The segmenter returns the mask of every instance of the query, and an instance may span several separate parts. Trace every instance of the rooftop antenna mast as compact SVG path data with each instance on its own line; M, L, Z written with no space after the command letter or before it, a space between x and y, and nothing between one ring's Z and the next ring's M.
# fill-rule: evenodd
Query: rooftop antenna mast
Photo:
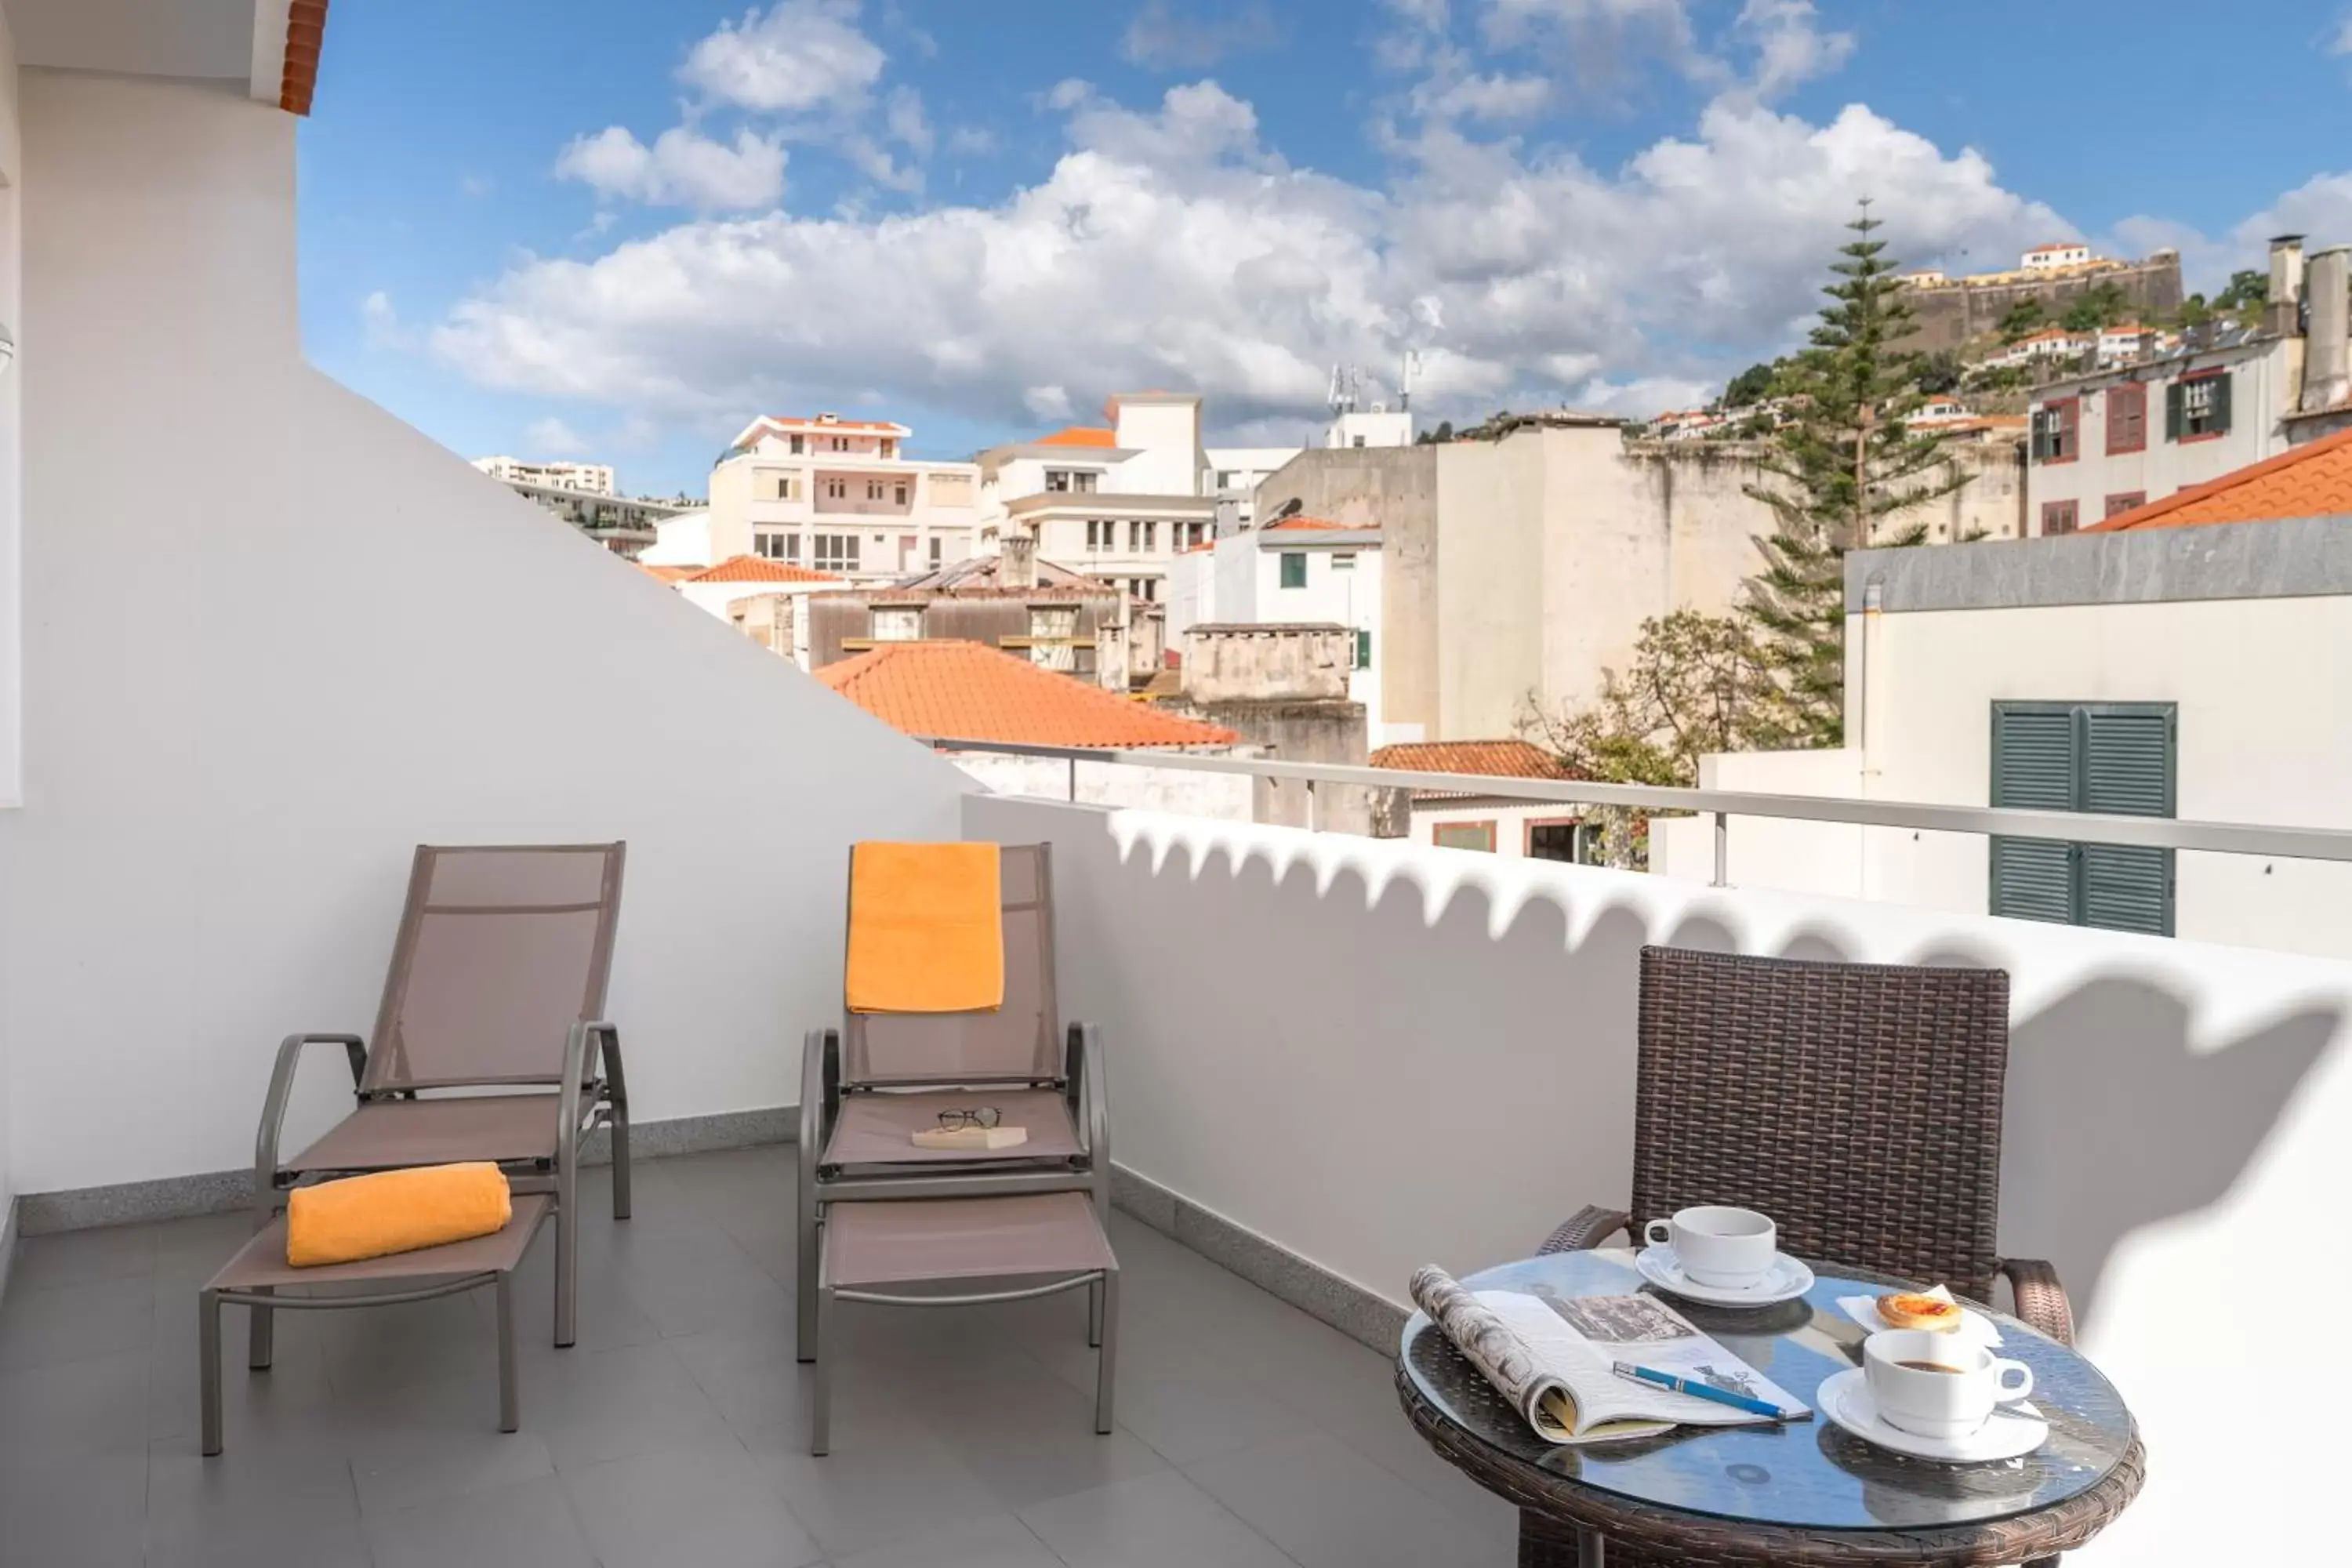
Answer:
M1402 411L1410 411L1412 389L1416 377L1422 367L1421 355L1417 350L1409 349L1403 353L1399 387L1400 395L1399 406Z
M1331 372L1328 404L1336 416L1354 411L1360 405L1362 375L1360 370L1353 366L1335 364Z

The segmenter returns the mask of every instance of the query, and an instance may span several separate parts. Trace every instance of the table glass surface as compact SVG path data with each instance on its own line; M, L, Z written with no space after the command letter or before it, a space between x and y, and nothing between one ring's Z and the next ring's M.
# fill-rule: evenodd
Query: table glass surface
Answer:
M1950 1465L1898 1455L1850 1435L1820 1413L1819 1386L1830 1375L1859 1366L1865 1332L1838 1304L1839 1296L1880 1295L1897 1282L1851 1270L1842 1274L1816 1266L1816 1284L1804 1297L1772 1307L1724 1309L1664 1297L1694 1324L1815 1410L1813 1419L1782 1426L1679 1428L1654 1437L1581 1447L1555 1446L1539 1439L1423 1314L1414 1313L1402 1334L1402 1363L1422 1396L1448 1418L1491 1447L1557 1478L1650 1504L1748 1521L1813 1529L1897 1529L1949 1526L2011 1517L2048 1507L2095 1485L2126 1452L2134 1437L2129 1413L2114 1387L2083 1357L2004 1314L1990 1313L2003 1342L1995 1353L2026 1363L2035 1375L2031 1402L2051 1424L2050 1437L2023 1459ZM1657 1292L1635 1271L1630 1249L1550 1254L1484 1270L1461 1280L1467 1289L1577 1297Z

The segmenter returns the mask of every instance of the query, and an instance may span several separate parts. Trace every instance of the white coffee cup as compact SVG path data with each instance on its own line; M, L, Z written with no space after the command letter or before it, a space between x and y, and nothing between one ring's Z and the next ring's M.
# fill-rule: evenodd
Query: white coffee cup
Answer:
M1762 1280L1778 1256L1776 1227L1771 1218L1757 1211L1727 1205L1701 1205L1681 1209L1669 1219L1653 1219L1643 1228L1647 1243L1670 1247L1685 1275L1697 1283L1722 1288L1739 1288Z
M1933 1439L1966 1436L1982 1427L1997 1405L2027 1397L2034 1384L2032 1370L2021 1362L1996 1357L1983 1345L1961 1341L1952 1333L1902 1329L1874 1333L1864 1342L1864 1364L1868 1389L1880 1417L1899 1429Z

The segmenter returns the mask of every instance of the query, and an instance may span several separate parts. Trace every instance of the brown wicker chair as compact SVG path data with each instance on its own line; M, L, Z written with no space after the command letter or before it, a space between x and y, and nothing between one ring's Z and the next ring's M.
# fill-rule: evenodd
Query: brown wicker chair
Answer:
M2018 1318L2064 1343L2073 1343L2072 1310L2053 1268L2047 1261L2000 1258L1995 1247L2008 1030L2008 977L2004 971L1802 962L1645 946L1641 955L1632 1214L1588 1205L1557 1229L1540 1252L1590 1248L1641 1221L1709 1202L1753 1206L1774 1216L1783 1248L1797 1256L1948 1285L1957 1293L1989 1303L1996 1275L2010 1279Z
M2071 1308L2051 1264L1997 1257L1998 1194L2008 1030L2008 978L2003 971L1817 963L1645 946L1641 955L1638 1073L1631 1215L1589 1205L1557 1229L1541 1252L1593 1247L1633 1223L1693 1205L1732 1202L1772 1215L1786 1249L1799 1256L1948 1284L1958 1293L1989 1302L1996 1275L2010 1279L2020 1319L2066 1344L2074 1338Z

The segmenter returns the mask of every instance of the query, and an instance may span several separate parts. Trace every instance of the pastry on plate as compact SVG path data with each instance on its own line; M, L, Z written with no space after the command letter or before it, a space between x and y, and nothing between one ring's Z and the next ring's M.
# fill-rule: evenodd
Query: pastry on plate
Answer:
M1957 1331L1962 1321L1962 1309L1955 1302L1937 1296L1922 1293L1895 1293L1880 1296L1874 1303L1881 1319L1892 1328L1947 1332Z

